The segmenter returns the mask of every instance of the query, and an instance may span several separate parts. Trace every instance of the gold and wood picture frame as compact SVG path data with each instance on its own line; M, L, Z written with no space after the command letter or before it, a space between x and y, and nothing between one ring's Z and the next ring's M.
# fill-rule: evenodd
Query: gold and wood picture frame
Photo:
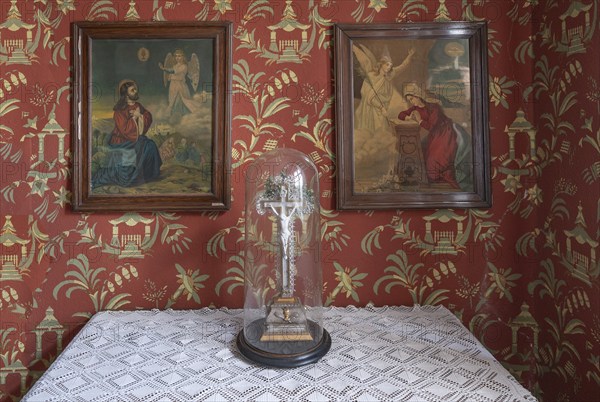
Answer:
M228 22L175 23L165 22L132 23L116 22L78 22L73 24L73 76L74 80L73 103L73 210L78 211L176 211L228 210L230 206L231 103L232 55L232 24Z
M335 74L337 157L337 209L450 208L491 207L491 199L488 112L487 45L487 26L485 22L445 22L441 23L380 24L339 24L335 26Z

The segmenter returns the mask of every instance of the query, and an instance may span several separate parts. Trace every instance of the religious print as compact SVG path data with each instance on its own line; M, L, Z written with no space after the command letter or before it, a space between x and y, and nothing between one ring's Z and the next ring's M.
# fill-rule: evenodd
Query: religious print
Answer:
M228 203L225 186L229 150L226 132L229 125L226 87L230 86L230 67L224 40L230 24L204 26L200 24L141 24L133 25L78 23L77 34L91 38L78 61L81 67L76 68L79 82L81 107L85 121L76 128L82 131L85 149L81 154L82 160L81 189L77 188L77 197L99 200L103 197L155 197L161 209L181 209L170 203L165 206L166 197L183 200L183 209L222 207ZM128 208L134 210L149 208L148 203L133 203ZM162 196L165 202L158 201Z
M389 194L393 197L418 193L421 197L436 194L468 194L481 192L482 181L477 179L476 168L483 168L481 147L473 148L484 141L485 129L475 122L483 121L480 111L485 106L479 103L484 95L480 81L484 77L478 75L474 68L482 57L480 51L476 50L469 35L452 33L452 25L430 24L421 32L407 34L400 24L378 28L348 25L338 29L355 36L350 41L346 35L338 46L338 55L344 55L344 59L337 60L340 98L344 99L338 106L339 117L343 158L347 148L350 180L346 180L344 170L337 179L352 186L347 193L371 195Z
M470 91L468 42L464 39L440 40L421 40L417 49L410 41L390 41L356 40L353 44L354 61L360 66L356 70L354 139L357 174L355 181L359 192L410 191L417 188L421 191L472 191L473 187L471 172L472 159L471 148L471 128L468 99L464 95Z
M92 50L92 79L97 95L92 108L92 193L98 194L171 193L176 182L178 193L206 192L210 190L211 148L211 121L205 117L212 111L211 94L212 78L212 41L208 39L191 40L185 39L172 39L150 40L141 39L113 40L96 40Z

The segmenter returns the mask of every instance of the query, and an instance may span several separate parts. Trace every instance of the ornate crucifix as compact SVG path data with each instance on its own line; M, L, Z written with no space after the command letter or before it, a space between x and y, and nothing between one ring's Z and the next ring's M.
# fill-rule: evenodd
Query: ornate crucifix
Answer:
M299 297L295 295L296 257L296 247L294 235L294 223L296 219L314 211L315 202L313 193L305 187L301 176L290 175L282 174L267 179L263 193L257 198L256 205L257 212L261 214L270 213L276 218L279 249L278 294L273 298L268 307L268 313L265 322L265 330L260 341L309 341L313 339L308 328L306 314Z
M294 294L295 272L295 243L293 234L294 222L300 215L312 212L314 208L314 201L312 195L302 188L302 183L295 182L294 176L280 175L274 179L268 178L266 189L257 202L257 210L261 215L268 211L276 217L279 242L280 262L280 280L279 285L282 297L290 297Z

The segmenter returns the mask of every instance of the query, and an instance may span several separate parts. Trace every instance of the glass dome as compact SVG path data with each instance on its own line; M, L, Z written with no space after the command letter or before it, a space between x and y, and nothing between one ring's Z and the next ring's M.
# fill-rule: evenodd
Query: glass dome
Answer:
M321 358L329 349L331 341L328 333L323 327L322 304L322 273L320 263L320 225L319 182L317 169L307 156L298 151L290 149L277 149L264 154L249 167L246 174L245 234L245 282L244 327L240 333L237 342L240 352L249 359L264 364L279 367L293 367L311 363Z

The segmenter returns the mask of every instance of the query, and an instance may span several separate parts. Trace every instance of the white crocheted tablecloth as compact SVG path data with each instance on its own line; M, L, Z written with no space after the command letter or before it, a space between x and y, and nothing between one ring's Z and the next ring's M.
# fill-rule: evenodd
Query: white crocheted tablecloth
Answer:
M332 337L332 349L318 363L292 369L277 369L259 366L244 359L237 350L235 340L243 322L243 310L205 309L190 311L166 311L100 312L93 317L22 400L27 402L50 401L70 402L117 401L378 401L536 401L534 397L513 378L474 337L449 310L443 307L406 307L324 308L324 326Z

